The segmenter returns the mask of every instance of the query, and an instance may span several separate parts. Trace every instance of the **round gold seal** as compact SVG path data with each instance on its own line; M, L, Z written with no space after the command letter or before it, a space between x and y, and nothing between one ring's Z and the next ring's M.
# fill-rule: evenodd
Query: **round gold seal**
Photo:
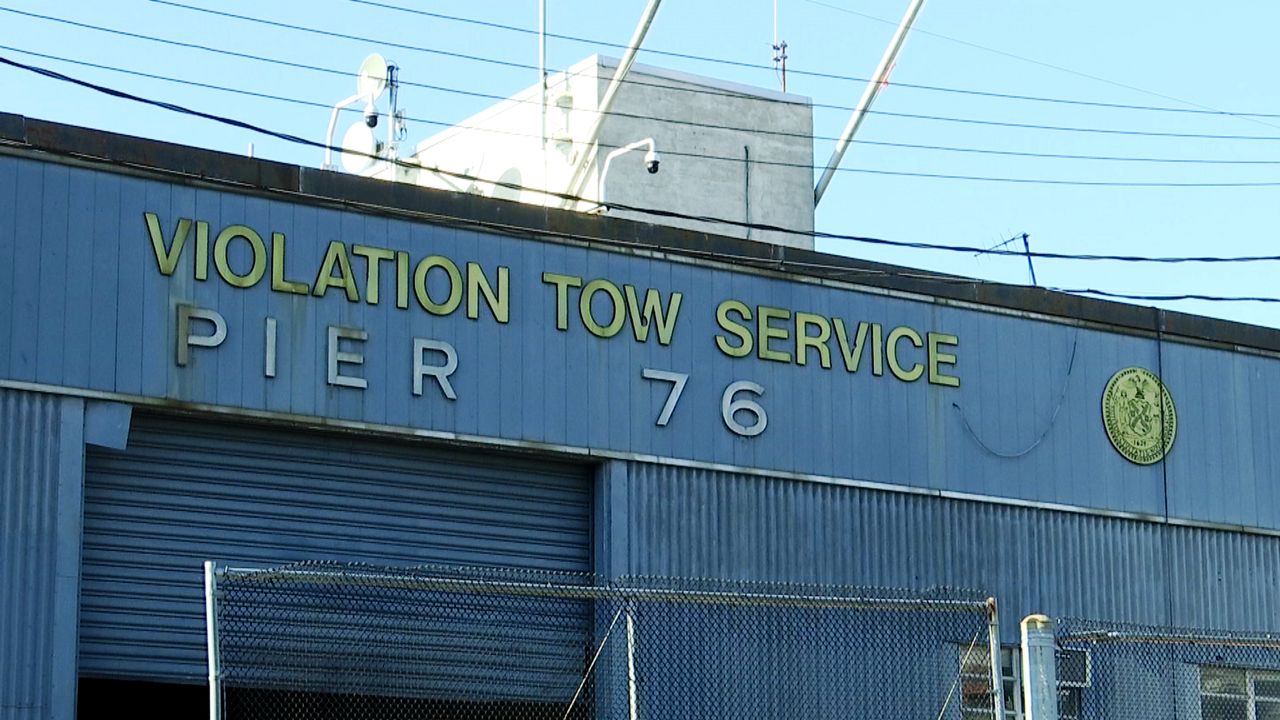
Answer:
M1107 383L1102 399L1102 414L1107 435L1116 450L1127 459L1137 464L1146 465L1156 463L1168 453L1175 439L1177 421L1173 398L1156 375L1145 369L1137 367L1129 367L1116 372Z

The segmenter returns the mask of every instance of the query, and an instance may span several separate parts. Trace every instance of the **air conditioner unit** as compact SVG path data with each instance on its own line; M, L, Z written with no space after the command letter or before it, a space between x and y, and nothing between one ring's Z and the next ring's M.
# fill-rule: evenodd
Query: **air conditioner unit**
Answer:
M1055 653L1057 681L1060 687L1089 687L1091 683L1091 658L1088 650L1058 648Z

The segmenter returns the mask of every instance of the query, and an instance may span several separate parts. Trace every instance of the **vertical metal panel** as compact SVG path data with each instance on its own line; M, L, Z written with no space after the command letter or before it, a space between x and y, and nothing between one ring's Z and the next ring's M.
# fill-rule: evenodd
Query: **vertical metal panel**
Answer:
M1280 385L1280 364L1274 359L1221 350L1190 348L1166 342L1163 350L1165 382L1172 394L1178 411L1177 439L1165 465L1168 473L1169 511L1173 517L1194 517L1221 523L1277 527L1280 516L1275 479L1280 472L1280 457L1276 456L1277 389Z
M205 674L201 562L208 560L254 566L313 560L411 565L496 565L571 571L590 570L590 484L586 469L501 456L430 450L418 443L390 442L365 437L142 415L136 418L125 452L91 449L87 463L81 653L82 674L201 682Z
M831 583L918 589L945 586L979 590L994 595L1001 603L1002 634L1007 643L1016 640L1018 620L1033 612L1144 623L1168 623L1170 594L1179 592L1181 583L1168 581L1166 534L1189 532L1138 521L769 478L633 463L629 468L628 568L615 574L668 575L767 581Z
M74 715L81 520L83 448L80 438L83 420L81 401L38 394L0 390L0 720L70 720Z
M0 338L14 338L16 293L15 260L18 253L18 242L0 242ZM18 178L14 168L15 160L10 157L0 157L0 237L15 237L17 217L16 211ZM10 377L11 357L11 348L0 343L0 377Z

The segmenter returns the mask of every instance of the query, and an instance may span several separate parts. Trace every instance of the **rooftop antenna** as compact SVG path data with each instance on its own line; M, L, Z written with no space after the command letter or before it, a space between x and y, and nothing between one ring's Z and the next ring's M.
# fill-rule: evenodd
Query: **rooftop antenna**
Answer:
M775 73L780 69L780 76L781 90L785 93L787 88L786 77L787 44L784 40L779 42L778 23L778 0L774 0L773 5L773 43L772 48L774 52L773 59L775 66Z
M387 87L391 71L383 57L375 53L369 56L363 61L357 74L356 93L333 106L326 136L325 148L324 169L337 169L332 160L333 141L339 112L344 108L363 100L365 104L364 115L364 123L371 129L376 126L378 119L375 103ZM394 127L396 123L393 109L393 118L390 124Z
M1038 286L1038 283L1033 262L1033 256L1030 250L1029 243L1029 233L1023 232L986 249L975 253L975 256L980 255L997 250L1001 250L1014 243L1021 240L1025 257L1027 261L1030 278L1030 282L1032 286Z
M1032 286L1038 286L1038 282L1036 276L1034 268L1032 255L1029 246L1029 235L1025 232L1021 234L1021 239L1023 244L1024 252L1026 256Z

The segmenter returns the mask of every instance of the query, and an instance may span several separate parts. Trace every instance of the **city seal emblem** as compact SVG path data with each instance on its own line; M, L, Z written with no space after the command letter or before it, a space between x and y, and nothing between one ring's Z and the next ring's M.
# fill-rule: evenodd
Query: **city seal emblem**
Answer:
M1147 465L1158 462L1169 452L1175 438L1177 422L1175 408L1171 395L1157 376L1144 368L1128 367L1116 372L1107 383L1102 399L1103 421L1108 438L1118 452L1133 463Z

